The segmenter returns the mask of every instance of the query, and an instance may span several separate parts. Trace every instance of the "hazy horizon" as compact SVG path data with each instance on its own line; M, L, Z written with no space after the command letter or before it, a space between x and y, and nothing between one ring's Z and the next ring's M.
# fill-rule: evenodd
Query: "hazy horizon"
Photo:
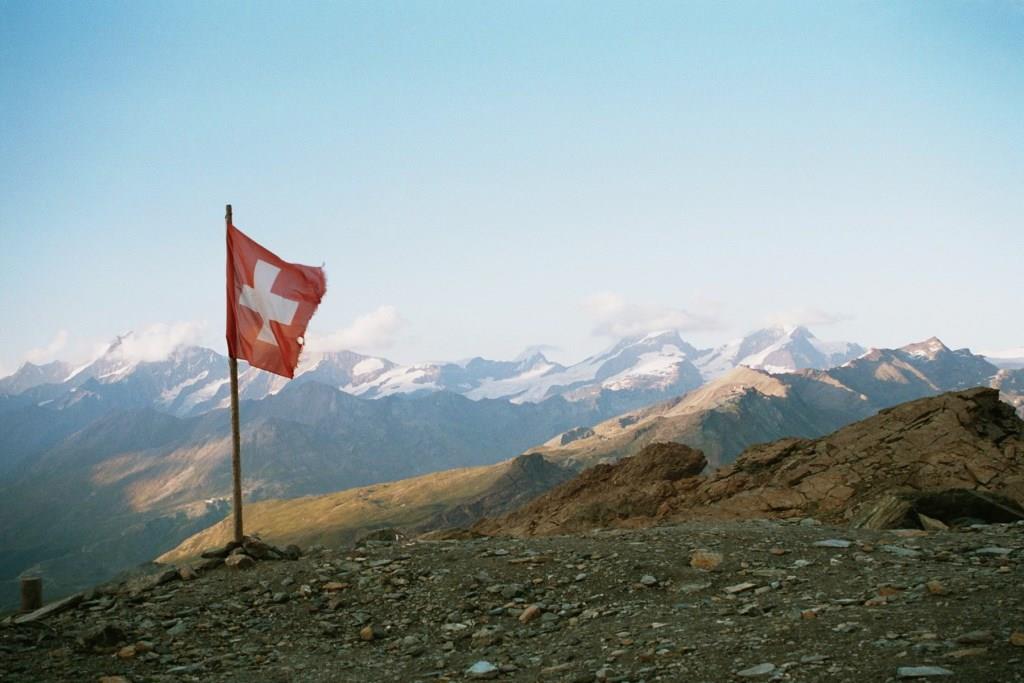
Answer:
M223 351L224 204L233 203L236 225L288 261L326 265L330 286L309 335L325 348L350 348L403 362L512 357L528 346L546 345L561 363L579 360L627 334L672 327L697 346L713 346L773 322L804 323L821 338L892 348L936 335L951 347L984 351L1024 346L1024 318L1019 313L1024 200L1024 4L1010 0L987 3L611 3L271 5L185 2L166 5L4 3L0 13L0 231L4 244L0 376L30 359L85 358L120 331L149 330Z

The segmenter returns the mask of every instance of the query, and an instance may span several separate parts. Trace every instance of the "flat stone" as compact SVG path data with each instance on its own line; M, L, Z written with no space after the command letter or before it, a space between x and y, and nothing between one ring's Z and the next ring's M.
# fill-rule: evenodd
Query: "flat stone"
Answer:
M736 672L737 676L745 678L757 678L770 676L775 672L776 668L774 664L770 663L764 663Z
M658 585L658 580L654 576L650 575L645 575L640 579L640 583L646 587L652 587Z
M974 551L974 555L997 556L1007 556L1013 552L1012 549L994 546L989 546L978 549Z
M83 601L83 595L78 593L58 601L48 604L32 612L22 615L17 616L13 620L15 624L21 624L28 623L44 619L49 616L59 613L76 606Z
M483 660L479 660L467 669L466 673L470 678L479 679L491 679L497 677L499 673L499 669L493 663Z
M981 644L993 642L994 637L991 631L985 630L976 630L960 635L954 641L960 644Z
M836 548L847 548L853 545L851 541L843 539L825 539L827 540L817 541L813 545L817 547Z
M757 584L750 582L744 582L742 583L733 585L727 587L722 590L728 594L736 594L755 588Z
M942 667L936 666L918 666L916 667L899 667L896 672L897 678L903 679L935 677L942 676L952 676L953 672Z

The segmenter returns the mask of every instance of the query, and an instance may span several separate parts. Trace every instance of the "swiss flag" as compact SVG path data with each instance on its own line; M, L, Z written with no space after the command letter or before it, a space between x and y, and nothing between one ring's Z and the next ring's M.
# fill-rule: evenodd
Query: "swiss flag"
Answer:
M326 291L326 277L322 268L300 265L286 262L260 245L229 223L227 229L227 343L230 357L245 360L251 365L292 379L301 352L307 325Z

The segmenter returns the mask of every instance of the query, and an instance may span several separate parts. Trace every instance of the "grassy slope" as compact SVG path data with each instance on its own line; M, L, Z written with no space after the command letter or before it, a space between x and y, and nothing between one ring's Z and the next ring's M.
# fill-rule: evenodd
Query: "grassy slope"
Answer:
M440 511L467 501L485 491L506 472L512 461L505 461L496 465L443 471L394 482L351 489L331 494L292 499L262 501L244 508L246 530L272 543L306 545L316 543L337 544L349 542L365 531L391 526L410 526L422 523ZM158 562L174 563L196 556L205 549L225 544L232 538L232 520L229 516L217 524L188 539L174 549L158 558Z

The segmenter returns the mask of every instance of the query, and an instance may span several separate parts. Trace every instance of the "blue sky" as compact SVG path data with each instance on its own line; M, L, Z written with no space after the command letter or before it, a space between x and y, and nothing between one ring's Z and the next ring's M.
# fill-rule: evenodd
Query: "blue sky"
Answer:
M555 357L572 361L607 344L615 334L671 323L697 344L713 344L771 321L806 322L823 338L848 338L870 345L897 345L937 334L953 346L994 349L1024 345L1024 2L489 3L13 2L0 3L0 318L0 370L12 371L24 358L81 357L117 332L132 329L198 341L223 350L223 204L233 202L237 225L286 259L327 265L330 289L310 332L325 346L352 346L404 361L514 355L526 345L552 344Z

